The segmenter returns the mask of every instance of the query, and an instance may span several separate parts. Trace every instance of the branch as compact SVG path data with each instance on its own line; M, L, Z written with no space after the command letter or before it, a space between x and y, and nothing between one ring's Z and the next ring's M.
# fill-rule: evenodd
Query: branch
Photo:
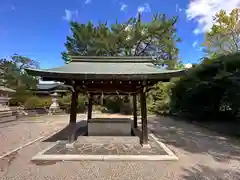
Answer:
M137 55L137 48L138 50L140 43L143 41L141 40L140 40L137 45L135 49L134 57L135 56Z
M165 29L162 34L162 35L166 33L171 30L171 27L173 27L176 22L177 22L177 19L174 19L171 24L171 26ZM139 53L138 52L138 56L141 55L152 42L153 37L151 35L150 37L151 39L149 43L145 43L146 45L144 49ZM159 37L161 41L161 39L163 38Z
M237 52L239 49L237 42L234 35L234 31L230 29L231 34L233 39L233 41L236 47Z
M139 56L145 51L148 46L152 43L152 37L150 37L151 39L148 43L145 43L146 45L142 50L140 53L139 52L137 56Z

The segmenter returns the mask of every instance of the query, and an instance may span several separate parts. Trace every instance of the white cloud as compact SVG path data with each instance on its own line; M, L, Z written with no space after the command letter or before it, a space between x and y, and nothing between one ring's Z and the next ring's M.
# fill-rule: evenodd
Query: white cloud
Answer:
M84 4L90 4L92 1L93 0L85 0Z
M126 4L122 4L120 10L121 11L122 11L126 10L127 6Z
M63 18L65 20L70 21L78 16L78 10L73 11L66 9L65 10L65 14Z
M151 9L149 4L147 3L146 3L143 5L138 7L138 13L149 12L151 12Z
M227 11L228 13L231 12L232 9L240 7L240 0L193 0L195 1L190 1L190 2L186 11L186 13L188 20L196 20L198 23L198 27L194 30L194 34L198 34L209 31L212 26L213 22L213 16L222 9Z
M198 41L194 41L194 42L192 45L194 49L198 43Z
M184 64L184 67L187 68L191 68L192 66L192 64L190 63Z

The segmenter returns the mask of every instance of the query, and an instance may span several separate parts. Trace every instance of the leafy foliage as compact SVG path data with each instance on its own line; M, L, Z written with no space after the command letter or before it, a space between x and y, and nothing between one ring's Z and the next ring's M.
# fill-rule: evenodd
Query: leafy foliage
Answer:
M61 108L62 109L67 110L65 111L69 113L70 112L71 104L71 95L69 94L65 96L62 96L64 97L58 99L59 104ZM79 93L78 100L78 107L77 105L78 112L84 112L86 108L85 102L86 104L87 100L87 96L80 94Z
M223 114L231 115L232 118L235 118L237 112L240 105L240 92L239 94L240 86L239 80L240 70L240 53L237 53L233 55L227 55L221 56L216 59L210 59L206 58L200 65L190 70L187 76L182 78L178 81L176 83L172 90L171 101L171 112L180 115L189 115L196 118L209 118L214 119L219 118L219 119L224 117Z
M67 51L62 53L62 56L67 64L71 60L70 56L82 55L89 56L112 56L116 55L129 56L154 56L156 59L158 64L167 65L171 70L177 62L178 58L178 50L175 44L180 41L176 34L176 30L175 25L178 19L175 17L168 19L165 14L155 14L153 17L151 22L143 22L142 23L140 13L138 18L130 18L127 22L123 23L116 23L109 26L107 23L100 23L95 26L90 21L86 24L81 24L77 22L72 22L70 23L72 35L67 37L67 41L65 44Z
M25 57L17 55L13 55L10 60L4 59L0 59L0 83L5 86L16 90L16 93L13 93L13 99L11 99L10 104L11 105L17 105L21 104L23 105L28 98L32 96L30 89L35 88L38 80L24 72L24 68L30 67L33 68L38 68L38 64L37 62Z
M148 94L147 102L148 106L148 110L157 114L165 115L169 113L169 107L170 97L170 93L171 89L170 88L171 84L170 82L166 83L161 82L155 85L154 86Z
M35 96L33 96L29 98L25 101L24 106L25 108L29 109L33 109L42 107L43 104L42 103L40 98Z
M233 9L231 13L229 14L224 10L222 10L215 15L214 19L214 23L210 31L206 34L204 46L206 47L206 52L212 57L220 55L225 55L233 53L239 52L240 48L240 23L239 19L240 15L240 10L238 7L237 9Z
M37 83L37 79L31 76L24 72L24 68L38 68L38 63L35 61L28 58L21 56L16 55L12 56L10 60L4 59L0 59L0 79L2 80L2 84L10 88L15 89L16 89L23 86L24 87L27 89L33 88L35 87Z

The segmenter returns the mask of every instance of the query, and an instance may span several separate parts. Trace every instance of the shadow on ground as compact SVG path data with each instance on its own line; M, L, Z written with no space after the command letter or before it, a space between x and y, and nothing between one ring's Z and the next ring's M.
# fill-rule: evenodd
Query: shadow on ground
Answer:
M8 171L8 168L19 155L19 152L17 151L15 152L14 152L0 159L0 172Z
M87 129L87 121L85 120L84 120L77 122L76 125L70 125L70 124L65 127L61 130L53 135L47 139L42 142L49 142L64 141L68 140L70 134L74 134L76 136L74 137L76 140L77 136L78 136L82 134L86 133Z
M39 160L41 161L33 160L30 162L38 166L49 166L54 165L60 162L63 162L61 161L45 161Z
M240 161L240 143L229 138L223 137L216 133L210 131L204 128L199 127L195 125L190 124L186 122L177 120L173 120L172 118L166 117L153 117L149 119L149 128L164 144L171 145L184 150L191 153L202 153L200 154L206 153L212 156L215 160L219 161L238 160Z
M225 180L229 179L234 180L239 180L240 174L240 172L235 171L231 170L227 170L215 168L210 168L206 166L200 165L196 165L198 166L193 167L190 169L183 169L185 175L182 175L182 178L185 180Z

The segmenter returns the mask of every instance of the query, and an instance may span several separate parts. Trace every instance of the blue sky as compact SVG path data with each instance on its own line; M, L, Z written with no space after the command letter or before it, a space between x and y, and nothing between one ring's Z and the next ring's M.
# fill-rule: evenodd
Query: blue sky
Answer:
M90 20L95 23L106 20L110 23L114 23L117 18L120 21L124 21L131 17L135 16L138 11L142 12L144 20L150 19L153 14L157 12L162 13L166 13L168 17L175 16L179 16L179 20L177 25L178 35L183 41L178 45L180 52L180 59L185 63L189 63L198 62L203 55L201 51L200 45L203 41L204 33L210 28L212 21L212 15L219 10L226 7L228 11L239 5L239 0L229 0L227 4L224 0L198 0L193 1L185 0L168 0L164 1L154 0L70 0L33 0L1 0L0 3L0 57L8 57L15 53L26 56L40 62L41 68L46 68L55 67L64 64L60 53L65 50L64 44L66 37L70 33L68 20L76 20L82 23L85 23Z

